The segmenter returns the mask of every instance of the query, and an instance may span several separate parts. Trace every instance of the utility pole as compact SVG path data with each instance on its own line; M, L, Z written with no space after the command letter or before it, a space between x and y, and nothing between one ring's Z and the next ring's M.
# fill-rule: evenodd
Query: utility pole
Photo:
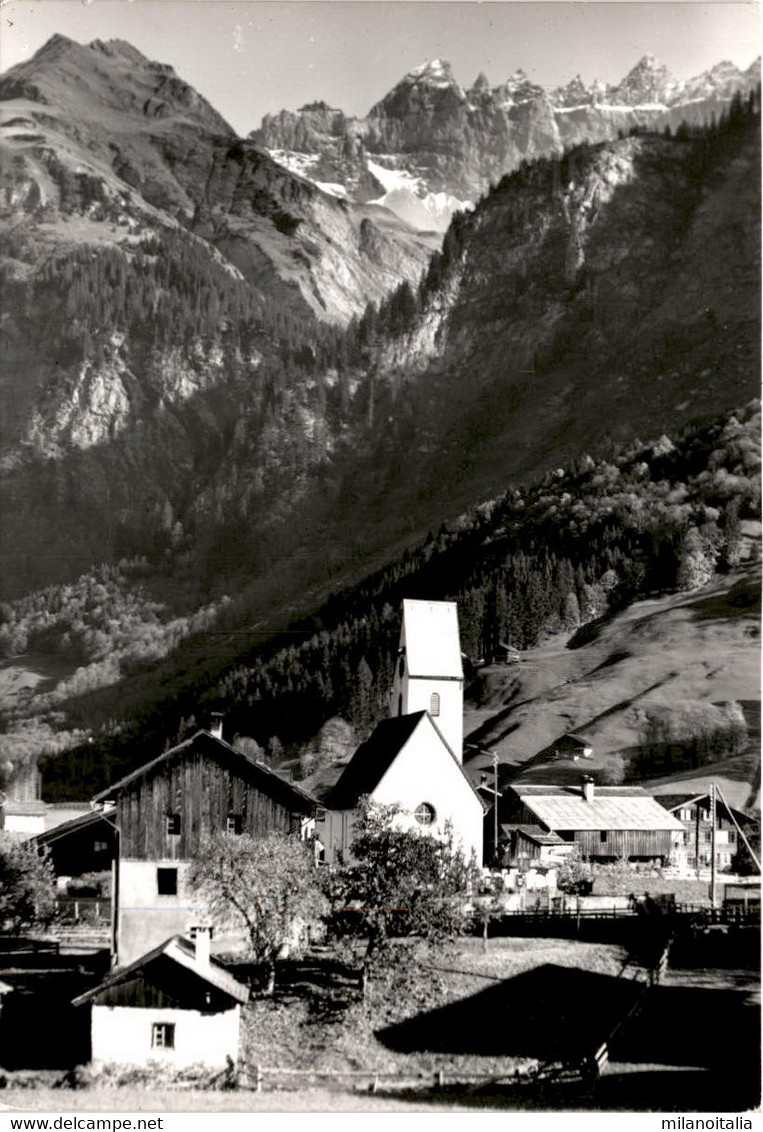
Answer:
M714 781L710 787L710 808L711 830L711 906L714 911L717 903L716 898L716 789Z
M498 799L499 795L498 788L498 750L492 752L494 781L493 783L494 799L494 855L497 860L498 848Z

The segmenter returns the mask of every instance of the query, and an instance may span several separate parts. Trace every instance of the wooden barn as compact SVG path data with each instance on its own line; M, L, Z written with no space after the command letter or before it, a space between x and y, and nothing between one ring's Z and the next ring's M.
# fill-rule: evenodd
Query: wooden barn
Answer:
M209 955L209 936L202 933L194 943L176 936L165 941L137 960L113 972L97 986L72 1001L77 1008L91 1003L91 1050L93 1062L145 1065L151 1061L178 1068L195 1065L221 1069L238 1058L241 1004L248 1001L250 991Z
M113 821L113 809L107 808L89 810L38 835L32 839L39 848L48 850L57 877L78 877L86 873L96 873L110 870L117 851L117 834Z
M592 861L609 862L621 859L645 862L664 862L684 853L684 828L681 822L641 788L622 786L596 786L591 778L585 778L579 787L514 784L504 794L505 811L511 823L540 826L544 830L556 833L565 841L575 843L584 857Z
M113 822L118 832L118 851L115 888L117 894L114 933L115 963L128 964L174 934L186 935L205 921L205 910L188 890L187 876L192 860L198 855L203 837L219 832L260 836L275 830L304 837L312 833L316 803L310 795L285 781L268 768L236 750L217 734L201 731L131 773L97 796L94 801L114 806Z

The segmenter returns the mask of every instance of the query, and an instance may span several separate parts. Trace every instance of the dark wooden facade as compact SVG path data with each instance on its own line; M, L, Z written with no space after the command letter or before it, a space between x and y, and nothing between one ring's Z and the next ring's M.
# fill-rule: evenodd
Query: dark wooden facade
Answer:
M581 854L586 858L613 859L641 859L670 858L672 851L672 836L670 830L579 830L574 832L571 839L580 847ZM566 840L570 839L565 831L559 831L560 836Z
M203 731L123 780L98 797L114 799L116 806L115 822L120 831L120 857L132 860L189 860L196 856L203 838L217 832L233 831L257 837L273 831L288 833L299 831L301 820L314 814L315 802L307 794L285 782L267 768L253 762L222 741Z
M581 854L588 859L613 860L624 858L638 860L668 859L673 852L671 830L589 830L581 829L573 830L557 828L555 832L566 842L573 842L579 846ZM513 823L530 825L539 823L538 815L515 795L506 799L506 809Z
M229 995L164 957L160 957L145 969L136 971L132 977L114 985L106 986L91 999L95 1005L114 1007L130 1007L152 1009L192 1009L208 1014L230 1009L233 1001Z

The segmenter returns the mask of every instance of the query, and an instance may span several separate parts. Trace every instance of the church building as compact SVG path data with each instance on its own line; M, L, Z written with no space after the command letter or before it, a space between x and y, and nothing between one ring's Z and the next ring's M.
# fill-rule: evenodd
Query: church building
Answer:
M359 747L326 799L326 811L316 831L324 846L327 863L334 864L349 860L357 806L363 796L381 804L395 804L401 807L400 823L441 836L449 824L467 857L474 853L478 864L482 865L484 804L463 770L463 679L456 603L405 600L399 648L390 704L392 717L379 723L367 740Z

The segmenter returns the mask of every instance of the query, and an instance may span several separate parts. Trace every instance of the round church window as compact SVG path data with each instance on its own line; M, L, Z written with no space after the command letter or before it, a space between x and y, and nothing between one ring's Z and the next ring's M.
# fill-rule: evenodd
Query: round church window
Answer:
M433 824L437 816L434 807L430 804L426 802L422 802L417 807L415 811L415 817L419 824L426 825Z

